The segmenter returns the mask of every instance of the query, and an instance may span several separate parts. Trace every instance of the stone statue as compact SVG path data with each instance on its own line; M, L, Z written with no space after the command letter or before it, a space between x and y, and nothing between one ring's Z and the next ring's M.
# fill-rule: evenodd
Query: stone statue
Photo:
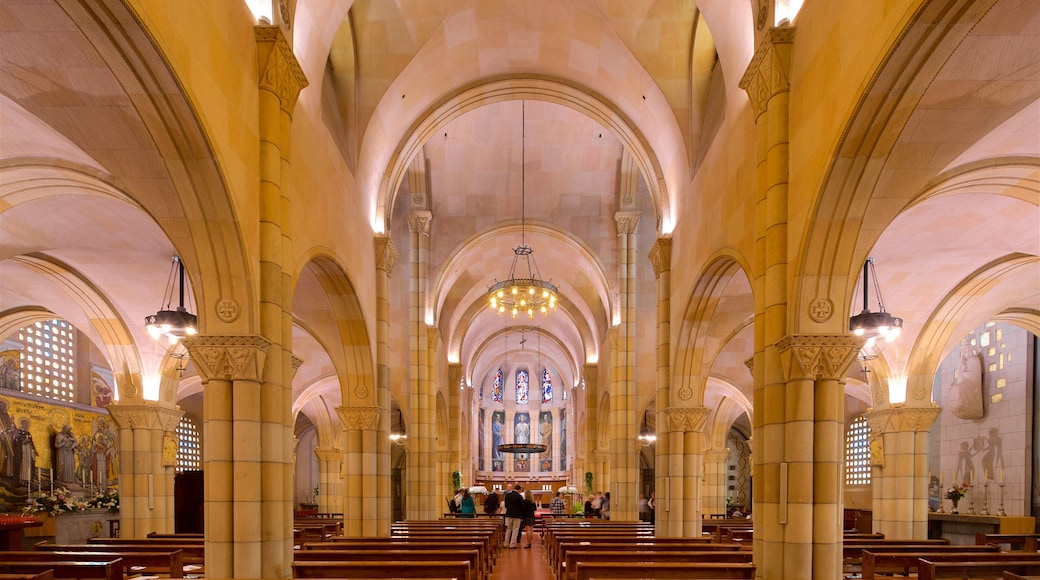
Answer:
M56 460L56 472L57 480L64 483L72 483L76 482L76 470L75 466L76 458L76 451L79 446L75 435L72 431L71 425L66 424L56 435L54 441Z
M984 417L982 384L982 363L977 352L964 341L961 346L960 359L950 391L950 398L949 407L957 417L970 420L980 419Z

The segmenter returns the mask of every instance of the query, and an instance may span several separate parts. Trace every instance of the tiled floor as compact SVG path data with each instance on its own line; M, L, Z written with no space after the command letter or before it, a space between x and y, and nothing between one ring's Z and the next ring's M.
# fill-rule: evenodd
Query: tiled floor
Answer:
M492 572L491 580L551 580L552 576L550 572L542 549L542 545L539 537L535 534L531 549L524 549L522 542L517 549L503 549Z

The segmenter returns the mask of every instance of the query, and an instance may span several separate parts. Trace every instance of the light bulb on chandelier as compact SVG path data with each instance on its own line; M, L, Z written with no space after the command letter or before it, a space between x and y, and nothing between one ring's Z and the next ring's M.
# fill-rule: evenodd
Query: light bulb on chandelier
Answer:
M525 200L526 122L526 104L522 101L521 197L522 202L521 225L521 244L513 249L514 255L508 279L497 282L488 288L488 299L489 307L500 315L508 312L513 319L521 312L525 313L532 320L536 312L546 315L555 310L558 299L558 288L550 281L542 279L533 256L533 249L525 243ZM527 277L516 277L516 266L522 258L527 264Z

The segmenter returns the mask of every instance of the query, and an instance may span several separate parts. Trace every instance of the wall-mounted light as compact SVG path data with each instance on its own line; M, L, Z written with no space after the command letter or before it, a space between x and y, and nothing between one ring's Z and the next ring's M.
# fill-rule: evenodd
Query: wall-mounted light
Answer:
M895 376L893 377L888 377L889 402L893 405L899 405L905 403L906 399L907 380L907 376Z

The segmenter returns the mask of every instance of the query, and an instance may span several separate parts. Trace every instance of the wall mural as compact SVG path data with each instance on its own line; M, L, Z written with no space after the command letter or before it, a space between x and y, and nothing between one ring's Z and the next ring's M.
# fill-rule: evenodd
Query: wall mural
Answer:
M539 427L540 443L548 446L546 452L539 454L539 471L545 472L553 470L553 419L551 411L542 411L540 414Z
M16 511L31 494L48 493L56 487L65 487L79 495L91 496L94 492L118 485L118 449L116 432L104 410L92 411L51 403L44 400L0 396L0 511Z
M499 445L504 444L503 432L505 417L504 411L494 411L492 414L492 446L491 450L492 460L492 472L504 472L504 453L499 450Z
M514 443L526 444L531 442L531 430L530 417L528 412L517 412L514 416ZM529 454L522 453L516 455L514 465L514 471L521 472L531 472Z
M484 454L485 446L484 442L485 422L485 409L481 408L478 415L478 430L477 428L478 436L478 470L483 471L485 468L485 461Z
M529 398L529 373L525 370L518 370L515 378L516 386L516 403L525 405L528 404Z
M567 450L566 409L560 409L560 471L567 471Z

